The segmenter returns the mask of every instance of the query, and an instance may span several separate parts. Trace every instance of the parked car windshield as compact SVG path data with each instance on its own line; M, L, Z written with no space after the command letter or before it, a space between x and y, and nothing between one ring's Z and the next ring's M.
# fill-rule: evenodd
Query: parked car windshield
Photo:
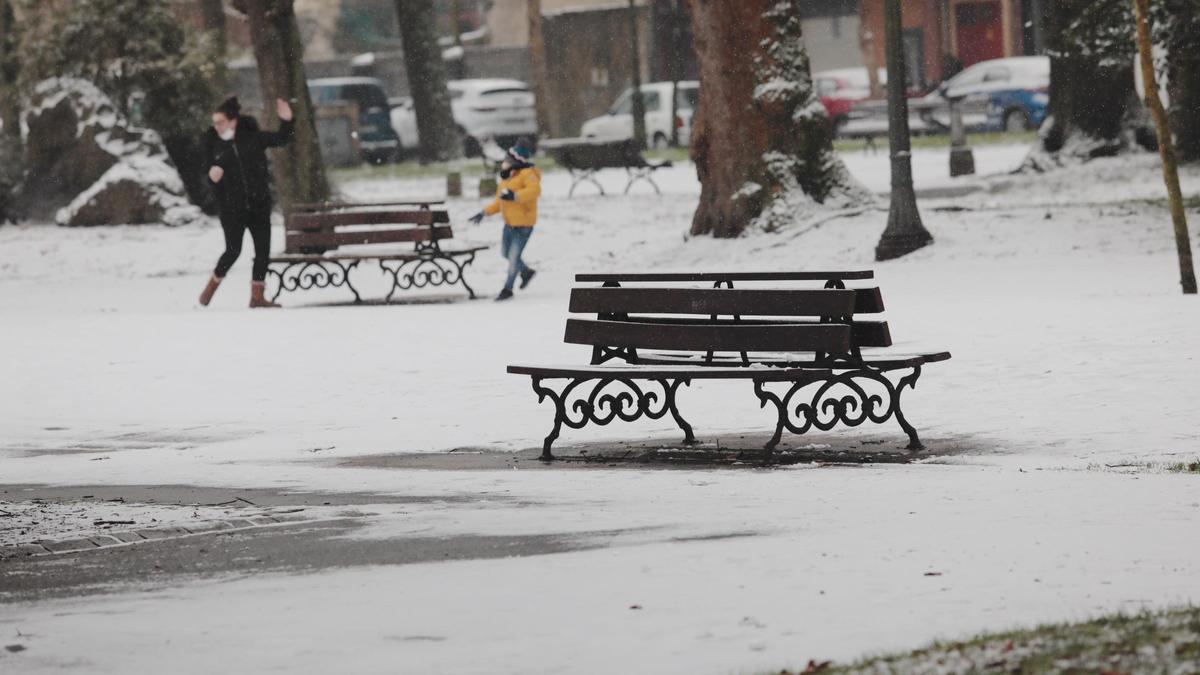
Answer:
M625 115L632 114L632 90L627 90L621 97L612 109L615 114ZM643 91L642 95L644 107L646 112L655 112L659 110L661 106L660 96L658 92L650 91Z
M353 84L347 85L343 88L343 94L346 99L352 100L358 103L360 107L364 109L377 108L388 111L389 107L386 97L381 89L377 86L365 84Z
M695 110L698 106L698 88L691 87L685 88L681 87L677 89L677 105L680 109L691 110Z

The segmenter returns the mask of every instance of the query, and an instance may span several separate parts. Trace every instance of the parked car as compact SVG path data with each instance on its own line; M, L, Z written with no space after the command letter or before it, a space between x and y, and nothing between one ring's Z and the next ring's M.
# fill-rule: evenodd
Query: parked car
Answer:
M453 118L463 137L465 155L475 156L480 154L482 144L489 139L503 147L508 147L516 143L517 139L524 136L536 138L537 126L534 94L527 84L518 80L502 79L468 79L448 81ZM399 135L402 147L406 151L420 147L414 107L411 97L400 97L391 100L391 123Z
M651 147L660 148L668 146L671 137L672 125L678 128L679 142L683 145L690 143L691 121L698 104L699 83L695 81L679 81L677 96L677 116L672 120L671 100L672 82L658 82L643 84L640 89L645 109L646 138ZM634 126L632 113L633 101L633 89L629 88L620 95L605 115L587 121L581 126L580 137L603 140L620 140L632 138Z
M974 64L941 84L936 91L926 96L926 101L961 99L965 105L964 122L968 129L1014 132L1038 128L1045 119L1049 95L1050 62L1047 56L1029 56L989 60ZM948 109L940 107L930 111L928 119L941 125L949 126Z
M837 129L851 118L851 110L856 103L870 98L869 72L865 67L837 69L819 72L813 75L813 81L817 96L825 109L827 115ZM886 87L887 79L886 69L879 68L877 72L880 85Z
M365 160L374 163L382 163L394 160L402 143L391 124L388 100L381 81L375 78L359 77L309 79L307 84L314 105L330 104L342 101L357 103L359 112L357 133L360 149Z

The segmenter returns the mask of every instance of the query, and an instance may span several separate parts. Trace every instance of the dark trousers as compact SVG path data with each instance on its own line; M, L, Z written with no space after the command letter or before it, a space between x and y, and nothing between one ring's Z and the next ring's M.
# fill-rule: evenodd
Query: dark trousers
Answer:
M251 278L256 281L265 281L270 251L271 226L270 221L270 210L265 211L222 214L220 219L225 239L225 250L219 259L214 272L218 278L223 278L240 255L245 230L249 229L254 247L254 258Z

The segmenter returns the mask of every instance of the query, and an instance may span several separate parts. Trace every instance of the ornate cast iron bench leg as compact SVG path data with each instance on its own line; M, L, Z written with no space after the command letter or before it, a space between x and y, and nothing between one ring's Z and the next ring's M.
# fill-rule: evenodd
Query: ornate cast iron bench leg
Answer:
M897 421L901 427L909 436L910 442L906 449L915 452L924 449L916 430L906 419L902 412L900 398L905 386L915 390L916 382L921 373L921 365L914 367L913 371L899 380L895 390L895 414Z
M919 364L894 384L882 371L866 368L844 370L815 381L790 382L787 391L781 395L768 389L765 381L755 380L754 390L763 408L770 402L778 412L775 433L765 446L767 461L780 441L784 429L801 436L813 428L827 432L840 423L853 428L869 421L879 424L885 423L894 415L909 438L908 450L915 451L923 448L916 431L907 421L902 412L899 400L905 387L913 388L921 371ZM809 388L812 392L800 393Z
M431 249L418 249L417 254L421 257L410 259L380 259L379 263L381 270L392 277L393 284L384 302L390 302L397 291L443 285L462 285L472 299L476 298L475 290L465 281L464 268L474 262L475 252L457 255L443 253L439 250Z
M563 425L579 430L590 423L603 426L617 419L628 422L644 417L654 420L660 419L669 413L685 435L683 443L692 444L696 442L691 426L683 419L676 405L676 394L679 387L689 385L690 378L673 379L637 380L621 377L573 378L559 391L543 385L541 377L532 377L532 387L540 403L549 398L556 410L553 426L543 443L542 461L553 461L552 445L559 436ZM642 383L654 382L662 389L662 393L644 390ZM606 392L611 387L617 390Z
M285 291L308 290L308 289L346 286L352 291L357 305L363 301L350 280L350 271L356 267L361 260L354 260L347 263L337 260L308 260L270 263L268 269L268 277L277 280L276 288L270 299L274 301ZM282 265L282 270L275 270L275 265Z

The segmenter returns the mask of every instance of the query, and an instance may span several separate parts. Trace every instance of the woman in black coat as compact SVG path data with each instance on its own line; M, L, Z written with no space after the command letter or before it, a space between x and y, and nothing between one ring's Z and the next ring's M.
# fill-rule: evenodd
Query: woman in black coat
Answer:
M263 131L254 117L240 115L240 107L236 97L230 97L220 104L212 115L212 126L201 137L201 150L211 184L219 205L219 216L225 239L225 250L219 259L212 276L200 297L200 304L206 306L240 253L245 229L250 231L255 251L252 274L250 307L279 307L264 298L265 282L270 252L271 216L272 205L269 182L269 166L265 149L284 146L291 140L294 130L293 114L289 104L282 99L276 100L276 110L281 123L277 132Z

